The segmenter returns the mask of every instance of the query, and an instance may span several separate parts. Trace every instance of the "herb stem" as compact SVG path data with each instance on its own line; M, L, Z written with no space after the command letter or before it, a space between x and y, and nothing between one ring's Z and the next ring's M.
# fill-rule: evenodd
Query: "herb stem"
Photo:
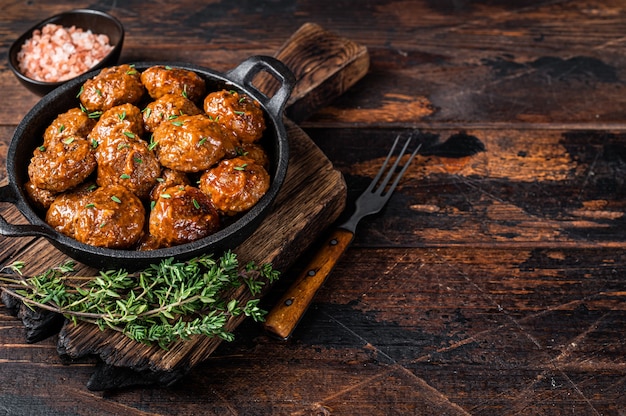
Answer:
M177 262L171 257L132 275L120 269L107 271L95 276L72 276L73 264L68 263L48 270L40 275L27 277L21 275L17 263L0 269L0 289L29 306L61 314L75 321L79 320L97 325L101 329L110 329L121 332L133 340L148 344L157 343L162 349L168 349L172 343L186 340L193 334L232 340L234 335L225 328L230 318L244 314L251 317L256 321L263 321L266 312L257 307L259 299L241 300L256 296L266 281L270 283L279 275L268 263L260 266L249 263L241 271L235 254L226 251L217 261L209 254L183 262ZM1 273L9 268L19 273Z

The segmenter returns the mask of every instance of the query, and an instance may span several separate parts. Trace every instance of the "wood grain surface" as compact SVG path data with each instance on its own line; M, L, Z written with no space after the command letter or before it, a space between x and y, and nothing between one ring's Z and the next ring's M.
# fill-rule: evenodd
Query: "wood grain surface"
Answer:
M626 411L626 301L626 240L624 236L626 107L625 11L621 0L458 1L442 0L215 2L143 2L132 0L121 3L96 1L89 4L120 17L128 31L121 59L185 61L226 71L251 54L274 54L296 30L309 21L368 49L370 69L353 87L297 123L345 178L348 192L345 216L350 214L355 200L375 174L396 134L418 130L423 149L383 212L360 223L354 240L287 343L270 337L258 324L245 320L237 328L235 342L224 343L172 385L134 386L98 393L85 388L97 368L103 378L117 376L92 355L69 360L57 352L58 336L28 344L22 322L0 305L0 411L12 415L463 415L623 415ZM39 98L26 91L0 61L0 167L3 163L14 127ZM77 1L45 2L33 1L3 4L4 27L0 32L0 51L35 22L62 10L86 5ZM268 309L277 301L324 240L319 235L262 301ZM24 247L37 252L45 243L1 238L2 265L14 260ZM46 263L43 255L31 267Z

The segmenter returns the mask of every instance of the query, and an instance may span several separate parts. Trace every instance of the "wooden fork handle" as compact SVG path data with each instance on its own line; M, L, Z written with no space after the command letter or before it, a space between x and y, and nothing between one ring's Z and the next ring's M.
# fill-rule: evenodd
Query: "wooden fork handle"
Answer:
M354 234L350 231L338 228L333 231L307 266L301 273L280 300L266 317L264 326L267 331L285 340L288 339L311 303L315 295L333 269L335 265L353 240Z

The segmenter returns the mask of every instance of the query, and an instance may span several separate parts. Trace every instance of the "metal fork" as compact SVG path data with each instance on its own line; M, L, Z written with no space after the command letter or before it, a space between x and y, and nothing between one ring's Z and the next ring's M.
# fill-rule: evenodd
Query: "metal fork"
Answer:
M267 331L283 339L288 339L311 303L315 295L333 269L335 265L353 240L358 224L363 217L381 212L420 148L421 144L416 147L397 173L402 158L406 153L414 135L407 139L391 167L387 170L389 163L395 152L401 136L398 135L382 166L368 187L357 199L355 212L346 222L338 226L330 235L311 261L267 316L264 325Z

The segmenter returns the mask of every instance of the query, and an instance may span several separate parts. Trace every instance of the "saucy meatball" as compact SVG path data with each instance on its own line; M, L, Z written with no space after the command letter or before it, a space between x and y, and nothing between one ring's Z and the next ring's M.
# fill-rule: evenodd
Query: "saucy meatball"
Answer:
M139 71L132 66L127 64L117 66L103 69L100 73L88 80L83 84L79 98L81 103L89 112L100 111L105 111L115 106L126 103L137 104L145 93L145 89L141 81L141 77Z
M37 209L43 210L47 210L56 198L57 194L53 192L36 187L32 182L33 181L28 181L24 186L27 195L29 199Z
M85 183L70 191L57 195L48 208L46 215L46 221L58 231L73 238L75 227L74 219L76 211L83 203L82 198L94 192L98 187L93 183Z
M101 247L125 249L134 246L142 237L145 220L145 210L140 200L131 192L123 186L114 185L100 188L90 193L79 192L63 194L53 202L46 216L46 221L58 231L83 243Z
M114 139L123 136L131 138L140 138L144 131L143 122L143 117L139 108L132 104L122 104L111 108L103 113L91 131L88 136L90 140L94 140L100 144L106 143L109 138Z
M157 185L151 190L150 197L151 201L156 201L166 188L177 185L190 185L190 181L187 175L183 172L173 170L168 168L164 168L159 178L157 178Z
M212 234L218 230L220 226L219 214L212 203L211 199L197 188L187 185L177 185L166 189L159 196L150 213L149 220L149 235L157 241L160 247L167 247L194 241Z
M211 93L204 98L203 108L206 114L221 124L228 130L232 131L239 141L251 143L257 141L261 138L266 127L263 111L259 103L245 94L240 94L235 91L223 90Z
M256 204L269 188L270 178L266 170L252 159L244 157L239 157L231 159L224 159L215 167L204 172L201 177L199 183L200 190L209 195L217 209L227 215L234 215L246 211Z
M145 130L152 133L162 121L170 120L183 115L195 115L203 113L192 101L181 95L175 94L166 94L147 105L143 112L143 118Z
M44 144L67 139L71 137L87 138L88 135L96 123L95 119L89 117L88 114L83 111L79 108L73 108L64 113L60 114L46 129L44 133Z
M151 190L157 183L157 179L161 173L161 166L153 151L149 147L148 143L142 140L128 137L123 134L116 137L109 137L96 149L97 171L97 184L103 186L115 184L124 186L142 199L148 198Z
M204 79L194 72L186 69L163 66L152 66L141 73L141 80L149 94L153 99L157 99L167 94L181 95L195 102L199 100L204 96L206 87Z
M184 172L197 172L205 170L215 164L226 155L228 147L232 148L233 144L227 137L219 125L203 115L195 115L193 116L181 116L167 122L161 123L153 133L153 141L157 143L156 152L160 163L165 167Z
M58 193L73 188L85 180L96 168L96 161L92 144L85 139L69 137L60 141L53 141L49 144L45 144L35 149L28 167L28 174L33 184L39 188Z
M256 143L243 143L237 147L237 155L240 156L250 158L267 170L269 170L270 165L270 161L269 157L267 153L263 147Z

